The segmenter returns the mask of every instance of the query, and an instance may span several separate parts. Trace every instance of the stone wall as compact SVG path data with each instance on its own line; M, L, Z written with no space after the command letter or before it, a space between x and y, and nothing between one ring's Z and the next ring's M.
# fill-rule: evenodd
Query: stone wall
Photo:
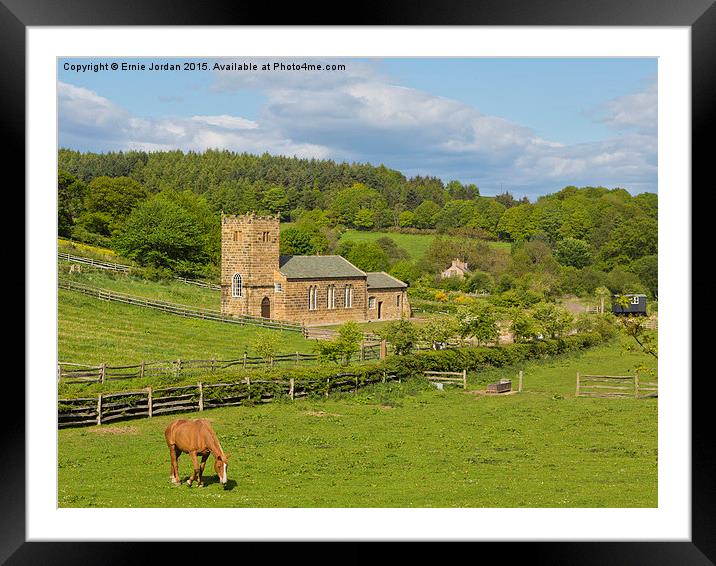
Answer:
M367 302L368 306L366 314L366 318L371 321L380 320L398 320L403 317L408 318L411 316L411 310L405 289L370 289L367 294L368 298ZM370 306L370 298L374 298L372 309ZM379 303L382 303L380 310L380 318L378 314Z
M339 278L328 280L288 280L284 286L282 302L282 319L289 321L301 322L307 325L317 325L339 323L350 321L364 321L366 310L366 280L362 278ZM308 305L309 287L316 287L317 291L316 310L309 310ZM335 286L335 308L327 308L327 292L330 285ZM353 296L352 307L345 308L345 294L347 285L353 285Z
M250 214L238 216L222 216L221 307L222 314L247 314L253 316L261 316L261 302L264 297L268 297L271 303L271 316L274 317L274 274L278 268L279 260L279 220L275 217L265 217ZM236 273L240 273L242 280L242 297L232 297L232 281Z

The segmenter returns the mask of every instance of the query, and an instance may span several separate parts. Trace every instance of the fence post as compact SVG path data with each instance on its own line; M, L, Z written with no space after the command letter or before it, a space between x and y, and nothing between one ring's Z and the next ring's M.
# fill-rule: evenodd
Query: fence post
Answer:
M248 390L248 399L250 402L251 396L250 377L248 375L245 380Z
M246 368L247 358L247 354L248 353L244 352L243 357L243 365L244 369Z
M61 375L61 366L58 362L57 369L57 381L58 385L60 383Z
M519 381L518 392L522 392L523 386L523 370L520 370L519 373Z
M387 355L387 344L386 340L382 340L380 344L380 359L384 359Z
M360 360L361 362L365 361L365 344L361 344L360 356Z
M177 361L177 376L178 378L181 374L182 370L182 363L180 357Z
M100 367L100 382L103 384L105 382L106 370L106 363L102 363Z
M327 378L327 387L325 395L327 397L329 396L330 380L330 378Z
M578 397L580 394L580 376L579 372L577 372L576 377L576 396Z
M214 372L216 371L216 357L214 357L213 356L212 361L211 371Z
M358 377L356 374L355 378L355 382L354 393L357 393L358 385Z
M466 378L466 369L463 369L463 386L465 390L466 388L467 383Z
M297 350L296 354L295 365L298 365L299 363L299 353Z
M152 387L151 386L147 388L148 398L148 416L151 417L153 416L152 392Z
M386 383L386 372L384 369L383 374L382 382L385 383Z
M638 372L635 372L634 381L634 394L635 398L638 398L639 380L639 376Z
M203 389L202 382L198 382L199 396L199 411L203 411L204 410Z
M98 396L97 409L97 425L101 425L102 407L102 395L101 392Z
M295 384L293 376L291 379L290 377L290 384L289 395L292 401L293 399L294 401L294 386Z

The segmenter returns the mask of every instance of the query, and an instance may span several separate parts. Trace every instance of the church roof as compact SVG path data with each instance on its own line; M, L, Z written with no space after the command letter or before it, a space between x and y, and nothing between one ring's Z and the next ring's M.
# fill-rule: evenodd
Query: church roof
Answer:
M367 287L375 289L407 288L407 284L384 272L370 272L366 274L367 276Z
M336 255L326 256L304 256L295 255L291 256L280 256L279 261L279 272L289 279L311 279L332 278L365 277L366 273L360 270L344 258Z

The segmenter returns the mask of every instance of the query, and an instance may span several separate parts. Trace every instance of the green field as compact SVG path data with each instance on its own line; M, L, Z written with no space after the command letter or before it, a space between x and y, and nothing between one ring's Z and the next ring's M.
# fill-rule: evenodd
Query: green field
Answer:
M113 365L150 360L233 358L241 357L245 349L252 353L251 343L256 335L257 327L186 318L147 308L100 300L71 291L58 290L58 353L60 361L93 364L107 363ZM271 330L276 339L276 352L312 352L312 342L304 339L301 333ZM187 284L175 283L193 292L195 288ZM131 293L138 294L137 287L132 286Z
M341 241L374 242L381 237L387 236L394 240L397 245L405 249L412 260L416 260L420 258L425 254L436 235L432 234L406 234L394 232L373 232L352 230L348 230L341 236ZM509 252L511 244L508 242L494 242L490 241L488 244L497 249L503 249Z
M58 265L58 271L61 278L92 286L130 295L195 307L216 310L220 310L220 291L182 282L178 280L170 280L154 281L130 275L125 273L89 268L82 266L83 271L79 273L69 273L69 263L60 261Z
M180 416L210 418L230 461L228 490L220 488L209 460L204 488L173 487L169 481L169 458L162 431L174 417L162 416L93 427L58 430L59 466L58 505L64 507L657 507L657 401L653 399L574 399L575 372L623 374L646 359L642 354L625 351L622 343L614 342L585 352L524 364L524 393L490 398L474 392L499 377L514 377L517 367L469 375L468 392L455 388L439 391L420 379L365 388L356 394L219 409ZM190 459L185 454L179 461L182 478L189 476Z

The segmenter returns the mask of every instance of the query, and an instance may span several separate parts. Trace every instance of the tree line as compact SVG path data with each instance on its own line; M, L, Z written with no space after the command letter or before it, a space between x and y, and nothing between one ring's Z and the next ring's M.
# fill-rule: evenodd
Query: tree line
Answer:
M657 244L658 196L650 192L633 196L624 189L568 186L534 201L514 198L509 192L493 197L481 196L478 187L455 180L445 183L436 177L408 177L384 166L217 151L198 153L182 151L87 153L61 149L58 156L58 234L85 242L107 246L149 268L185 275L216 276L220 259L220 213L237 214L248 212L271 213L293 223L281 233L281 254L341 254L364 271L388 271L403 280L446 291L478 292L551 295L562 293L589 294L602 287L614 293L644 292L657 297ZM432 246L421 259L412 259L387 236L375 242L353 242L340 239L345 229L395 231L436 234ZM438 274L456 257L468 261L472 273L467 280L440 280ZM510 242L509 252L488 245L489 241Z

